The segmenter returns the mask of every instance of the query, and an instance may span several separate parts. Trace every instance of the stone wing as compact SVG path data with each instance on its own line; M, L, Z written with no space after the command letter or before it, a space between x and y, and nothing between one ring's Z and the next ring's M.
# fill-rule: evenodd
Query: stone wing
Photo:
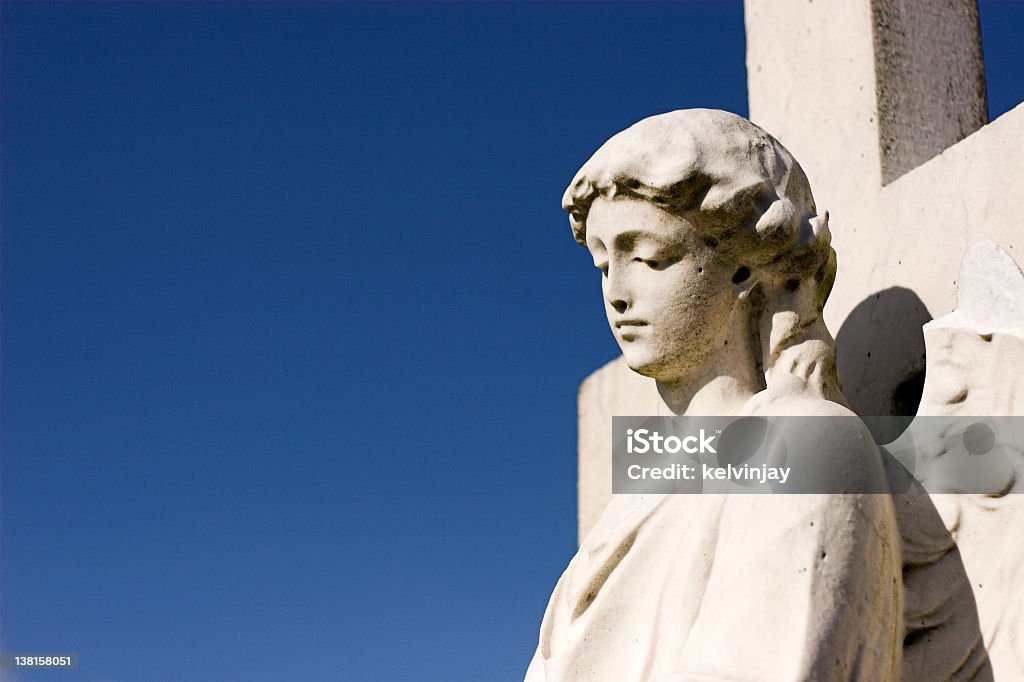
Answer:
M939 640L959 641L959 655L970 660L970 639L980 629L996 680L1024 678L1024 489L1024 437L1019 424L1024 420L1024 277L1013 258L988 239L967 249L957 283L958 303L956 311L924 325L927 359L926 376L920 408L909 430L915 432L916 475L930 493L930 499L913 501L912 495L895 497L904 536L904 578L908 634L905 649L905 672L926 675ZM987 422L997 424L994 450L1001 459L996 466L983 455L972 457L965 429ZM963 615L967 581L977 607L977 623L972 623L973 614ZM929 513L921 513L924 506L936 511L948 533L927 528ZM945 437L921 438L942 423ZM958 439L947 437L956 430L965 435ZM977 485L977 476L987 477L984 486Z

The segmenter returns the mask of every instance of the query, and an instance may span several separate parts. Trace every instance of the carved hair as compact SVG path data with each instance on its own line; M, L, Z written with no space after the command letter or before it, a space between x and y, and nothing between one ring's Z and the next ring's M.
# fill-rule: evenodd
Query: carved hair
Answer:
M563 196L563 209L570 213L570 224L577 241L586 246L586 221L590 206L597 197L631 196L643 199L692 222L706 243L739 268L747 268L758 282L749 298L751 329L760 338L761 357L756 359L764 375L769 397L808 393L844 404L836 372L834 342L822 319L822 310L834 280L836 266L835 253L831 247L827 213L818 217L807 178L792 155L774 138L744 118L723 111L696 109L675 111L645 119L609 139L579 171Z

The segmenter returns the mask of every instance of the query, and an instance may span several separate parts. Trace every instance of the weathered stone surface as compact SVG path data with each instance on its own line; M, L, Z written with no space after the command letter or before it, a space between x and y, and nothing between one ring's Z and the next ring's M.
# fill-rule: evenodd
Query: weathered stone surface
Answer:
M839 0L831 2L808 2L804 0L745 0L750 118L773 132L799 158L812 179L822 178L821 187L814 186L821 205L840 208L852 191L888 184L988 123L984 70L976 0Z

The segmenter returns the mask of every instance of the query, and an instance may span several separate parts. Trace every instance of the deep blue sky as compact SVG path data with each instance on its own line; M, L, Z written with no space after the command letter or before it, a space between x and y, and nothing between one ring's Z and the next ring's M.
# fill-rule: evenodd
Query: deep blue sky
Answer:
M75 651L81 656L77 672L21 674L19 680L114 682L322 680L507 680L524 672L550 590L575 548L575 392L581 378L617 353L603 318L597 272L572 238L558 201L575 170L608 135L649 114L696 105L746 112L742 9L739 3L706 4L145 4L5 3L2 7L2 479L2 647L8 651ZM1024 5L1006 2L982 5L993 117L1024 99L1018 38Z

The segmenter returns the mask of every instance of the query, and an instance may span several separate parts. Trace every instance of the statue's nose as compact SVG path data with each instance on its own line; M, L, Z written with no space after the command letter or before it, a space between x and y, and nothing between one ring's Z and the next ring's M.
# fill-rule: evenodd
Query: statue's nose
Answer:
M622 274L613 268L608 272L605 284L605 295L607 300L612 307L618 314L622 314L628 309L630 299Z

